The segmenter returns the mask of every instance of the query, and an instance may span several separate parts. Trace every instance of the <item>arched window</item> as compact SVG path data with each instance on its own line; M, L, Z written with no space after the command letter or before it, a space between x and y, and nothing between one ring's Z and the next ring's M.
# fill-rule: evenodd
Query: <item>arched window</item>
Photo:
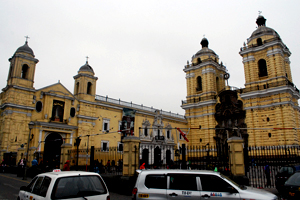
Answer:
M77 82L76 85L76 92L75 90L76 93L74 94L79 94L79 82Z
M258 62L259 72L259 77L261 77L268 76L267 65L265 60L264 59L260 59Z
M197 64L198 64L202 63L201 58L197 58Z
M197 78L197 86L196 91L202 91L202 79L199 75Z
M91 94L92 92L92 83L90 82L88 82L87 89L87 94Z
M257 45L260 46L263 44L262 41L261 37L260 39L259 37L257 40Z
M21 78L25 79L29 78L27 77L28 75L28 70L29 68L27 64L24 64L22 67L22 69Z

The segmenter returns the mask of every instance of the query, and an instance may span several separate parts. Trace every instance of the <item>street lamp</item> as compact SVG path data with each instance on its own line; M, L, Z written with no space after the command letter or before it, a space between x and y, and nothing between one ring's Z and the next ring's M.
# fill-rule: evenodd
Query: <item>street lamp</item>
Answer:
M27 180L26 174L27 170L28 157L29 151L29 144L30 140L31 130L33 128L34 124L35 123L31 121L28 125L29 127L29 132L27 146L27 152L26 156L25 169L24 173L23 180Z

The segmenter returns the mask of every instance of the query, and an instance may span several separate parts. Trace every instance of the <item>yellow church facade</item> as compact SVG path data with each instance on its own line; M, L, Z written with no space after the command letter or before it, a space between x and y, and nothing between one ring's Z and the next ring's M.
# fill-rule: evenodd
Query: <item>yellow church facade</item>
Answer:
M145 106L97 95L95 94L97 78L92 68L87 62L79 69L78 74L74 76L74 92L72 93L60 83L56 83L39 89L35 89L33 84L34 82L35 70L38 61L35 57L32 49L28 45L27 40L26 43L17 49L13 56L9 59L10 65L9 73L6 86L1 94L0 105L1 109L0 126L0 144L1 158L6 158L13 156L17 161L26 155L27 151L27 147L29 147L29 161L33 159L34 153L43 152L44 159L50 162L58 159L61 164L66 161L61 160L61 155L69 150L76 149L74 145L75 139L79 137L81 141L78 149L84 149L93 146L107 152L109 147L113 147L122 148L121 130L125 130L126 135L135 136L140 138L141 144L151 144L161 149L168 147L180 146L185 141L174 128L187 128L187 123L184 116ZM174 159L174 150L169 157ZM29 123L33 123L32 127L29 127Z
M229 73L217 54L212 50L208 48L210 42L204 37L200 43L202 48L192 56L191 63L187 63L183 70L186 79L187 95L181 106L185 111L185 116L107 97L96 94L97 78L93 69L87 61L74 76L74 89L72 93L59 82L39 89L34 88L35 69L39 62L26 40L24 45L18 48L9 61L9 70L6 87L2 89L0 100L0 158L7 158L13 155L17 161L26 155L26 150L29 146L29 161L33 159L34 152L43 152L44 159L53 160L58 159L60 164L64 162L61 155L69 150L77 149L74 145L76 138L81 138L79 149L85 149L92 146L106 151L110 147L122 148L122 129L127 136L134 136L140 139L140 159L143 160L143 154L150 154L142 148L153 145L157 153L168 149L168 156L164 156L159 153L156 158L166 163L166 157L174 160L175 153L173 147L178 147L184 144L191 146L195 145L200 147L226 143L228 138L235 136L243 138L247 145L263 146L267 145L274 146L299 145L299 110L298 100L300 96L299 91L293 83L289 57L291 53L276 31L266 26L264 17L260 15L257 19L258 28L253 32L239 52L244 69L245 87L239 89L228 85ZM189 142L185 141L176 128L180 128L187 136ZM148 161L154 159L146 157Z
M191 142L190 144L203 146L208 145L216 145L217 141L225 143L228 138L232 136L242 137L247 144L251 146L276 146L299 145L300 134L299 131L299 113L300 109L298 103L300 96L299 91L293 83L289 58L291 53L276 31L266 26L266 19L261 15L256 19L257 27L240 50L239 54L242 58L245 80L245 88L236 88L228 85L229 73L225 66L220 62L217 54L212 50L208 48L208 40L204 37L201 42L202 48L195 54L192 57L191 63L188 62L183 71L186 73L187 93L187 99L183 102L182 107L185 111L188 123L188 127L191 128L188 138Z

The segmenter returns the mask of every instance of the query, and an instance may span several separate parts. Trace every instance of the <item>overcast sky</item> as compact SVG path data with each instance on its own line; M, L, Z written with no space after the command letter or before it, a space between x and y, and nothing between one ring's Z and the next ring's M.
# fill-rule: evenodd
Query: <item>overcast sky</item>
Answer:
M204 34L209 42L209 48L215 51L230 73L229 85L243 89L245 83L242 59L238 52L257 26L255 22L260 10L267 20L265 25L276 30L292 53L290 59L293 78L293 82L300 88L299 72L300 54L299 36L300 30L300 1L260 0L256 1L238 0L201 1L157 0L146 1L138 0L116 0L112 1L90 0L41 0L0 0L0 89L5 88L9 67L8 59L12 57L17 48L24 45L26 34L30 37L29 44L39 62L36 67L34 88L38 89L55 83L59 81L72 93L74 89L74 76L86 61L86 56L95 73L98 78L96 94L139 104L181 114L185 114L181 106L181 100L186 100L186 81L183 69L187 62L201 48L200 43Z

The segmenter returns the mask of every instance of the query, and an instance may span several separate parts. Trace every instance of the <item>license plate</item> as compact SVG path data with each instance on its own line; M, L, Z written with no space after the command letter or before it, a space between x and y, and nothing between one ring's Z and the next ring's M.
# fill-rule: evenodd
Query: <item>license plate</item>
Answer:
M138 194L138 197L141 198L149 198L149 194Z

